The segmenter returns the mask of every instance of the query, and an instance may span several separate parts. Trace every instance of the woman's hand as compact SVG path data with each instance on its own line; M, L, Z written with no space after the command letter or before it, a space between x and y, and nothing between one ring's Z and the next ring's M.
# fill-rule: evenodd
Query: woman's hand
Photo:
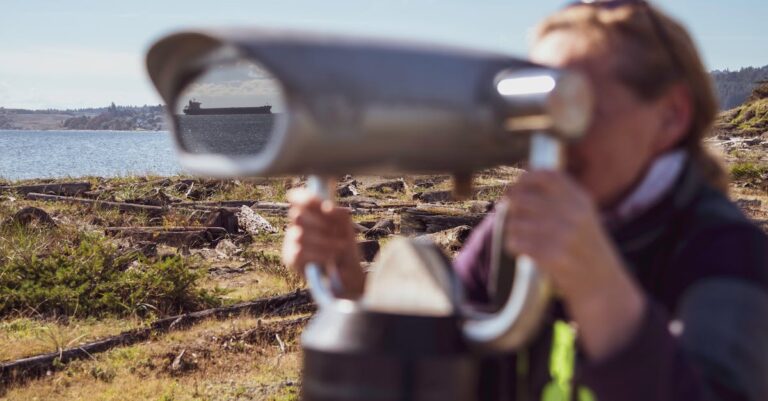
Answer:
M356 298L363 294L364 276L360 263L360 257L351 218L347 210L337 207L330 201L322 201L305 189L298 189L290 192L288 196L291 206L288 212L290 222L285 235L282 251L283 262L297 273L303 275L305 265L313 261L323 267L325 274L338 277L345 292L334 295L346 298Z
M569 313L578 325L580 340L590 359L601 359L625 344L638 327L643 316L645 304L642 292L630 276L612 243L604 231L595 206L588 194L563 173L550 171L534 171L524 175L506 194L509 210L505 224L505 250L512 255L529 255L539 268L550 276Z

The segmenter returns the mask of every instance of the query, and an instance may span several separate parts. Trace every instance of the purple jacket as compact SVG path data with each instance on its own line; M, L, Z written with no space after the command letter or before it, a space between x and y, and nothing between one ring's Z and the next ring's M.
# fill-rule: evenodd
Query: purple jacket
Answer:
M635 219L609 231L626 264L645 291L649 307L641 325L625 346L604 360L590 361L577 350L573 388L587 386L598 401L701 400L768 400L768 243L765 234L745 217L725 196L705 184L695 169L688 164L671 191L655 205ZM543 387L550 381L549 364L552 330L547 328L527 349L527 376L522 378L517 373L518 355L509 355L502 370L502 398L540 400ZM489 216L477 227L454 263L454 267L464 284L469 300L478 303L490 303L487 289L490 261L490 238L493 218ZM556 305L548 322L568 318L560 305Z

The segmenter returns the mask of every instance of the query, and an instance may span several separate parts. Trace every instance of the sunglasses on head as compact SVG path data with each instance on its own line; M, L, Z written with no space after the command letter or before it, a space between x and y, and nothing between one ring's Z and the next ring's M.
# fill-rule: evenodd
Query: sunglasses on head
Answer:
M565 6L565 9L574 7L585 6L597 7L605 9L613 9L621 7L630 6L642 7L652 26L655 34L661 43L670 60L679 73L683 73L682 64L676 54L670 46L671 41L671 37L660 21L659 18L648 2L644 0L583 0L573 2Z

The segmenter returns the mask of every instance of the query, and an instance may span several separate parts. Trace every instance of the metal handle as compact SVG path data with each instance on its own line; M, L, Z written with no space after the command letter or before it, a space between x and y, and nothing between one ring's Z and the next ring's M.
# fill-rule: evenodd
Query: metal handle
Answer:
M512 287L505 305L495 314L472 313L463 326L465 336L472 344L479 348L492 351L509 351L523 346L537 334L551 300L551 287L549 279L540 272L529 257L522 255L517 257ZM547 134L537 133L532 136L531 145L530 168L535 169L556 169L560 167L561 153L561 142ZM497 208L497 212L492 241L492 269L499 269L503 254L503 242L504 224L508 207L507 203L501 203Z
M332 274L328 280L323 276L323 270L318 263L310 262L305 267L305 277L306 277L310 294L319 308L327 307L338 301L333 292L341 292L342 288L341 282L337 274ZM307 187L309 191L321 199L324 200L330 199L330 190L328 182L320 176L313 175L308 178Z

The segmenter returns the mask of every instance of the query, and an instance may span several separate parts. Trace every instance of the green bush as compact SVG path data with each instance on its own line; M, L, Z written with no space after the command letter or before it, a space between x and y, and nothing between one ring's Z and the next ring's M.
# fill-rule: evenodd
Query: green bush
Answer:
M768 168L765 166L760 166L753 163L746 162L736 164L731 167L731 175L734 180L744 180L761 179L766 172L768 172Z
M44 250L39 242L37 248L29 246L38 235L25 228L16 227L5 232L10 241L3 241L4 247L18 245L19 252L0 251L0 314L18 313L22 314L33 313L46 316L123 316L133 314L171 314L201 307L216 302L215 297L195 285L203 273L194 259L187 259L177 256L153 262L136 253L120 253L116 247L99 235L78 233L73 240L62 239L48 243Z

